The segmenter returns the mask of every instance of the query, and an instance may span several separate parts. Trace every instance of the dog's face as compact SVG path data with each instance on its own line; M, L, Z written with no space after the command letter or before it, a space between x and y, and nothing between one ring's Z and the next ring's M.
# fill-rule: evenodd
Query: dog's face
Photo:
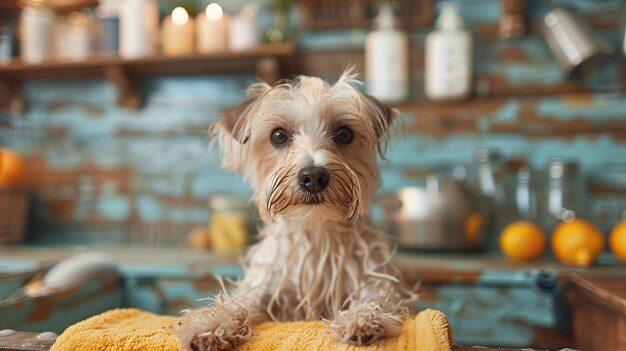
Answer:
M381 144L393 117L392 111L371 97L362 94L352 86L357 82L351 72L345 72L337 83L332 86L318 78L303 76L294 81L281 82L273 86L262 83L251 86L249 92L253 97L221 119L213 128L223 152L223 167L243 173L254 189L254 199L264 220L273 221L282 216L304 221L313 220L353 220L365 213L380 183L375 154L381 151Z

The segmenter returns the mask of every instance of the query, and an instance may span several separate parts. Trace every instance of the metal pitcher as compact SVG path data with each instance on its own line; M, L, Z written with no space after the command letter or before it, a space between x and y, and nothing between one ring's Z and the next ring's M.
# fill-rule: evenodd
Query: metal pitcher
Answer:
M573 80L581 80L588 74L601 68L613 55L611 46L600 38L583 16L573 8L559 5L548 11L541 20L541 27L547 42L559 63L565 70L569 78Z

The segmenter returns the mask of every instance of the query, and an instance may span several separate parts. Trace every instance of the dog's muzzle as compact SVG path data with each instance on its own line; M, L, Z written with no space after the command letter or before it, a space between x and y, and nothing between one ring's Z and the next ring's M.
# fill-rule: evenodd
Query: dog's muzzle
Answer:
M326 188L329 182L329 174L328 170L324 167L318 166L309 166L300 170L298 174L298 183L301 189L309 193L314 194L320 192Z

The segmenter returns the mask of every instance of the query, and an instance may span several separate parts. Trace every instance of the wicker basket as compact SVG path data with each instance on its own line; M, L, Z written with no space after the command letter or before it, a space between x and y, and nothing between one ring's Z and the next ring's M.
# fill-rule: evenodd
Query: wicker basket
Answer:
M17 243L23 241L25 234L26 221L29 208L29 191L22 189L0 188L0 245L6 244Z

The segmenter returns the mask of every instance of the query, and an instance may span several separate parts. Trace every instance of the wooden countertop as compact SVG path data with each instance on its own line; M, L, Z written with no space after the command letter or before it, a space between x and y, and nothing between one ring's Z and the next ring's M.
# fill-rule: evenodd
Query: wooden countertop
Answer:
M588 277L626 277L626 266L620 263L610 254L602 255L595 266L587 267L579 267L563 264L553 259L546 259L530 262L511 261L501 256L492 254L438 254L407 252L398 252L395 259L406 275L419 277L424 281L436 283L440 282L471 283L478 282L514 284L528 279L528 273L537 270L552 270L562 277L577 275ZM236 270L239 266L239 255L216 255L209 251L200 251L184 249L159 249L124 247L56 247L13 246L0 248L0 272L15 272L45 268L65 258L84 251L97 251L109 253L118 262L127 269L145 269L164 270L175 273L177 267L186 272L206 273L217 267L229 267Z
M126 247L54 247L14 246L0 248L0 272L24 272L45 268L63 259L78 253L88 251L108 252L118 262L125 275L143 276L152 274L156 276L171 275L186 277L194 275L206 276L209 272L233 276L240 272L238 255L219 256L210 252L181 249L154 249ZM592 277L626 277L626 271L623 265L619 263L610 255L601 258L596 266L583 268L564 265L554 260L547 259L534 262L514 262L497 255L455 254L430 254L410 252L399 252L396 256L396 261L407 275L421 278L422 282L429 284L461 283L470 284L497 284L505 286L529 282L529 272L537 270L553 270L563 277L579 276ZM472 351L513 350L504 348L493 348L473 346L454 346L453 351Z

